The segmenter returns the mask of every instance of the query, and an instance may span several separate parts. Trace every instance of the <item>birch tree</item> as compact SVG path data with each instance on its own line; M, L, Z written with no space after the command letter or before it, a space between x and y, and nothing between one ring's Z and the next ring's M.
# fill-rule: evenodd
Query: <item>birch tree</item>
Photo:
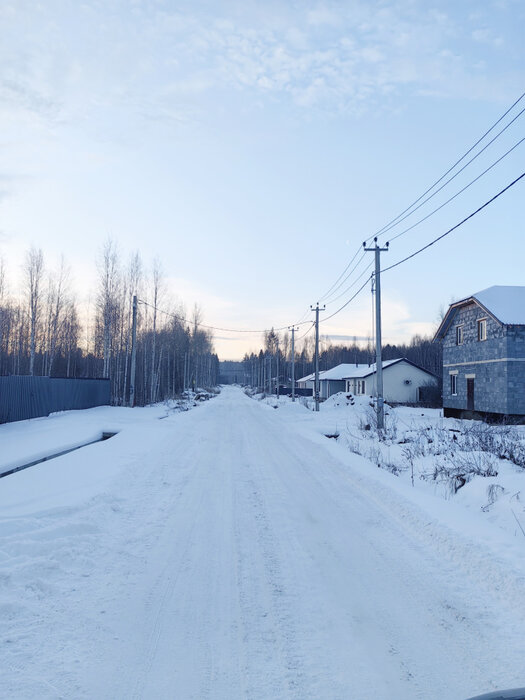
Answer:
M41 314L41 308L42 282L44 271L44 262L42 250L32 247L26 254L24 269L26 293L29 314L30 332L30 350L29 373L33 377L35 369L36 340Z

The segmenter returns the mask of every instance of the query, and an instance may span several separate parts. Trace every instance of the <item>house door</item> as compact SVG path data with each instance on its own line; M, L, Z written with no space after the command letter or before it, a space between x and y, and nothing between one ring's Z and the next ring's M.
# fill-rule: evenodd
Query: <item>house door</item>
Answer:
M474 378L467 378L467 410L474 410Z

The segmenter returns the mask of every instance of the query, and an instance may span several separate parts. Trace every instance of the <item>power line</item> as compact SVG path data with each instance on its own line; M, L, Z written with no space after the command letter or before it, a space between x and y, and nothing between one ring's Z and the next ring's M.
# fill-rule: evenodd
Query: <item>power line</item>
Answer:
M386 272L398 266L421 253L457 229L479 213L491 204L502 195L525 177L525 172L524 172L495 195L458 223L436 238L418 250L393 264L381 270L381 272ZM374 274L371 274L349 300L348 300L338 309L329 316L324 319L325 322L332 318L339 313L351 303L362 291Z
M334 298L327 302L328 304L332 304L346 294L353 287L357 284L357 283L369 269L373 266L373 262L370 262L356 279L338 295Z
M332 318L345 308L358 296L368 283L370 279L374 276L371 274L365 281L361 287L354 294L350 299L346 302L336 311L327 317L323 318L325 322Z
M334 288L335 286L344 275L359 253L361 249L360 246L354 255L343 271L326 293L321 296L319 300L321 301L325 299L330 293ZM355 266L357 266L364 256L364 252L362 257Z
M311 324L310 326L305 333L298 338L296 339L299 340L300 340L307 336L311 331L315 325L315 322L311 322Z
M453 171L503 120L521 101L525 96L524 91L515 101L465 153L439 178L415 200L399 214L388 222L375 233L368 237L366 241L370 241L373 237L381 235L392 228L403 220L404 215L412 209ZM348 279L359 263L351 271L340 284L338 284L346 274L352 264L359 254L361 248L359 247L343 271L329 289L319 298L324 301L331 293L337 289ZM522 109L486 146L457 173L454 177L458 175L493 142L513 123L520 117L525 110ZM500 160L498 160L480 176L474 180L421 221L426 220L431 215L450 202L495 165ZM398 237L407 231L413 228L421 222L416 224L401 233L395 236ZM450 178L433 196L454 178ZM430 197L421 204L421 206L427 201ZM514 148L521 143L520 141ZM503 156L504 158L509 152Z
M512 110L525 96L525 91L518 98L504 113L457 161L437 180L411 204L404 210L367 239L367 241L383 233L396 222L405 214L423 199L429 193L469 155L493 130ZM513 118L501 132L484 147L483 151L497 138L525 111L521 110L517 116ZM478 155L482 152L481 150Z
M397 226L412 215L434 197L462 172L480 155L492 144L495 139L513 123L511 121L504 129L470 160L456 173L450 178L439 188L403 217L399 219L396 223L384 228L379 235L383 235L393 228ZM521 139L510 149L498 159L489 167L442 205L429 214L426 218L434 213L447 204L464 191L488 172L498 163L513 151L525 139ZM515 118L513 121L519 117L525 111L525 107ZM397 237L402 234L397 234Z
M425 221L452 201L466 190L493 168L502 160L505 158L520 145L525 141L525 137L524 137L512 146L509 150L493 163L484 171L461 189L455 194L439 206L424 217L402 231L390 238L390 241L395 240L416 227Z
M357 268L365 257L365 253L363 251L362 255L356 263L349 272L345 275L345 274L348 269L355 258L356 258L359 251L357 251L350 262L345 269L336 282L328 292L320 298L320 301L325 301L329 299L334 295L340 287L344 284ZM345 276L339 283L339 281L344 274Z
M504 188L457 224L421 248L397 262L383 269L382 272L388 271L402 264L430 247L457 229L484 209L492 203L503 194L525 177L525 171L522 174Z
M158 312L176 319L189 325L195 325L201 328L223 332L258 334L271 330L268 328L256 330L240 329L234 329L217 327L190 320L178 314L177 314L163 310L144 300L139 299L138 303L145 305L158 311ZM274 331L278 331L287 330L291 324L281 327L273 328ZM305 325L311 321L304 321L293 324L294 325Z

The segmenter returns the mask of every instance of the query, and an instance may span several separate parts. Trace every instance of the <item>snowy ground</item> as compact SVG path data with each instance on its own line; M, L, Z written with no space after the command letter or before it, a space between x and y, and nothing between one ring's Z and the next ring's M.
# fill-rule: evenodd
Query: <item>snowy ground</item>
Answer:
M496 507L483 511L466 489L476 486L476 477L447 500L441 486L416 477L413 488L406 468L396 476L370 462L375 438L362 431L356 406L326 403L318 415L281 399L277 410L263 401L253 401L236 388L225 388L220 396L189 412L165 415L165 409L95 409L0 427L0 463L15 461L100 432L119 432L115 437L0 479L0 662L2 698L269 698L381 700L456 700L499 687L525 686L525 536L506 525ZM407 444L388 438L393 464ZM399 414L414 431L415 413ZM521 502L514 498L512 509L522 518ZM521 485L522 474L508 466L514 479Z

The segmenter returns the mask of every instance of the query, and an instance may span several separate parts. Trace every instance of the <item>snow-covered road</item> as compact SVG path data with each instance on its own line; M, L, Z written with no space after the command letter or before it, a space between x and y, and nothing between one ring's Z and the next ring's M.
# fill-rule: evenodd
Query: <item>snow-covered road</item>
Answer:
M525 605L516 605L519 588L509 597L479 586L479 572L462 568L429 545L414 528L418 516L405 517L412 506L397 510L396 499L386 501L337 455L333 445L305 438L270 408L249 399L237 388L225 388L220 396L196 410L158 421L126 441L125 435L89 448L100 461L118 453L123 465L98 495L63 506L0 518L0 551L9 573L3 573L2 697L47 698L299 699L455 700L502 685L519 685L523 682ZM22 592L18 603L4 594L11 585ZM30 478L30 469L5 479ZM79 452L66 456L74 467Z

